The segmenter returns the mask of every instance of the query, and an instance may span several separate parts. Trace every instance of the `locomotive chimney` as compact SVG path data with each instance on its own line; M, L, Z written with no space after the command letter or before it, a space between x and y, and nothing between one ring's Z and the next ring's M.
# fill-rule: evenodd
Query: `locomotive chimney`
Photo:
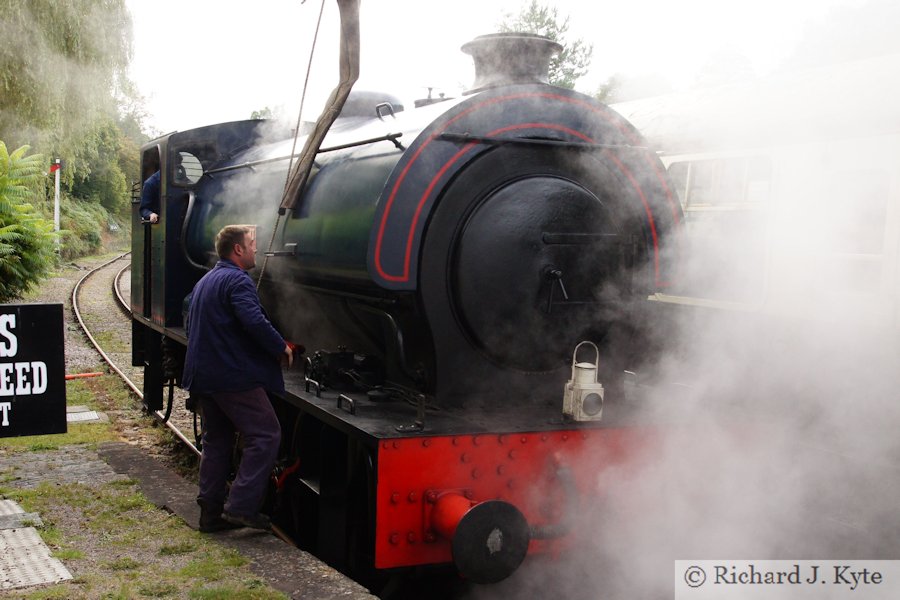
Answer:
M550 59L562 50L562 46L548 38L534 34L513 32L482 35L463 45L460 49L473 57L476 75L472 88L463 93L470 94L488 88L502 85L532 83L548 83Z

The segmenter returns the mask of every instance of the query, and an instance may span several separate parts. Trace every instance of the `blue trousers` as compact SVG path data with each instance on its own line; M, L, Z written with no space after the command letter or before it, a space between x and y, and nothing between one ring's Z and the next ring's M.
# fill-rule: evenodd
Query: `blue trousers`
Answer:
M281 435L280 425L268 396L262 388L256 388L248 391L238 392L218 392L201 396L200 401L203 413L202 442L202 453L199 472L199 500L211 506L223 506L227 513L249 516L257 514L261 505L268 481L276 461ZM235 430L243 436L243 451L236 475L229 493L227 489L227 479L230 474L235 440Z

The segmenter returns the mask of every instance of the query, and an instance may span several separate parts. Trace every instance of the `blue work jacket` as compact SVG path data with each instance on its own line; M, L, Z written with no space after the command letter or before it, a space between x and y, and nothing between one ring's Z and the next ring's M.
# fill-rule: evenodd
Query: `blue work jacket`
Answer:
M144 182L141 193L140 214L143 219L149 219L150 213L153 212L159 214L160 210L160 202L161 180L160 172L156 171Z
M260 387L273 392L284 392L284 384L280 361L286 343L264 313L253 281L249 275L230 260L220 259L212 270L202 277L193 290L186 323L188 343L182 386L191 392L204 393L225 391L238 392Z

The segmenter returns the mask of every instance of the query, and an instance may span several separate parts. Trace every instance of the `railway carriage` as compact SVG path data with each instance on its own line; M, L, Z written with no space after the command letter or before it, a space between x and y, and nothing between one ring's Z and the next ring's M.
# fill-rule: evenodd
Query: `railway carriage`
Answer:
M760 80L615 104L613 108L636 125L660 154L684 210L683 246L685 258L677 285L657 295L654 300L682 309L688 305L760 315L785 323L879 329L894 334L898 330L900 270L900 115L898 104L900 54L889 54L802 70L788 71Z

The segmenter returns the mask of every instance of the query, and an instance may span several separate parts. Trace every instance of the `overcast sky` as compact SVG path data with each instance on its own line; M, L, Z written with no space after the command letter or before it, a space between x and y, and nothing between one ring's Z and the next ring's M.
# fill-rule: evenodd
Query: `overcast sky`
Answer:
M149 124L161 133L249 117L251 112L269 106L296 118L312 38L321 0L155 0L126 0L134 20L134 55L131 74L148 103ZM569 39L582 38L595 45L591 71L576 88L590 94L613 73L664 76L676 89L686 86L713 57L737 53L749 59L757 75L772 71L796 46L804 30L838 6L859 5L866 0L639 0L612 2L555 1L561 17L570 16ZM408 98L425 96L431 85L453 95L473 81L471 59L459 51L460 46L477 35L494 32L505 14L517 13L527 0L456 0L450 3L419 0L361 0L362 72L357 88L389 90ZM307 115L315 118L336 79L337 2L327 0L307 102Z

